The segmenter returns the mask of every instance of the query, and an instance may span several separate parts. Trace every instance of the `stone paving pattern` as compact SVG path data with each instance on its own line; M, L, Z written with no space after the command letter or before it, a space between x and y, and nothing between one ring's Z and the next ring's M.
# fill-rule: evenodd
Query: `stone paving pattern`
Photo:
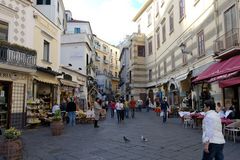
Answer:
M136 112L136 119L128 119L118 125L116 119L112 119L108 116L106 120L99 122L100 128L93 128L93 125L89 124L79 124L74 127L66 126L63 135L55 137L51 135L49 127L42 127L34 129L25 130L23 134L24 148L24 160L200 160L202 154L201 133L201 129L183 128L179 119L173 118L168 119L167 124L162 124L162 119L158 117L152 112ZM240 160L240 140L237 144L231 141L227 141L224 151L225 156L225 160ZM123 136L129 137L130 142L124 143ZM146 142L141 141L141 135L143 135L149 140Z

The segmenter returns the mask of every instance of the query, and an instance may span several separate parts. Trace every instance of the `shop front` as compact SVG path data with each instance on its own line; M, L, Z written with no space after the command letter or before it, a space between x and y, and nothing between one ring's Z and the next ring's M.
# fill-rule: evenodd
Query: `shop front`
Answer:
M19 72L15 72L10 70L5 70L1 69L0 72L0 128L7 128L12 127L21 128L24 126L25 114L25 105L26 101L27 87L29 75L28 73Z
M203 72L195 79L194 78L193 83L197 84L201 83L211 89L214 85L213 84L217 83L218 87L213 89L215 92L218 88L221 89L222 99L220 102L227 108L233 107L236 112L236 118L239 118L240 94L240 72L240 55L236 55L238 56L233 56L227 59L224 59L214 64L213 64L209 67ZM211 98L211 95L207 92L202 92L203 96L208 97L206 98ZM214 97L216 100L218 97L217 98Z
M32 96L28 98L27 105L26 115L27 117L26 122L26 126L31 126L29 127L35 126L41 123L47 122L50 115L51 117L51 111L52 107L56 102L57 104L58 94L58 88L59 84L55 74L51 74L40 71L37 71L32 77L32 86L33 84L32 91Z

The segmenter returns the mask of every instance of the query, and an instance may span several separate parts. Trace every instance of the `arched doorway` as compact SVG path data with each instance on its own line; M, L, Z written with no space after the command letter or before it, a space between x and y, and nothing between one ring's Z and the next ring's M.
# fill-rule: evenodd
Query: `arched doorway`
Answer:
M152 103L154 102L154 93L152 89L150 89L148 93L148 97L150 98Z
M170 105L174 107L179 106L179 90L177 84L174 79L171 79L169 85L169 101L168 99L169 105Z

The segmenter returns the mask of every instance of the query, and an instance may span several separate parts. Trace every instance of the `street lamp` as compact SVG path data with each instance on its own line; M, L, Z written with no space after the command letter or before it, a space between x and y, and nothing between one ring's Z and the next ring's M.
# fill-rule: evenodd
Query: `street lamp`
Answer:
M182 42L179 47L181 48L182 55L183 54L191 54L192 56L192 52L186 49L186 44Z

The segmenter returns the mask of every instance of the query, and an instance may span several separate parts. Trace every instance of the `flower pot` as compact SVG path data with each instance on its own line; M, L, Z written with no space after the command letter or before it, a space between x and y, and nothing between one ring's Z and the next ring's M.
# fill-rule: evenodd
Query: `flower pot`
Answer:
M54 136L58 136L62 134L64 127L64 125L62 121L52 121L51 123L51 127L52 135Z
M2 152L2 153L5 159L8 160L18 160L22 159L23 155L22 151L23 149L23 147L22 140L18 138L19 139L5 139L3 143L2 144L2 148L1 146Z

